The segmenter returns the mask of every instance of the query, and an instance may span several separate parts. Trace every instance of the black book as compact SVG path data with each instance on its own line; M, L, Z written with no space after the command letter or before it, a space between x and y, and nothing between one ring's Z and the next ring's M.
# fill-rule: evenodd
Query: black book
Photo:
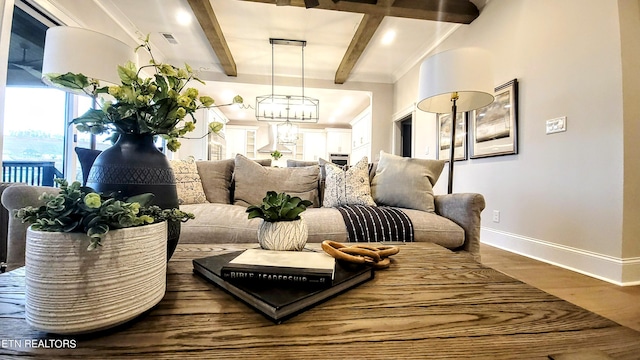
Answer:
M280 283L247 281L237 282L228 281L221 277L221 270L224 265L243 252L239 251L225 254L212 256L193 260L194 272L231 294L275 322L279 323L334 296L373 278L374 274L373 269L367 266L353 266L336 261L334 277L330 287L321 287L299 286L289 283Z

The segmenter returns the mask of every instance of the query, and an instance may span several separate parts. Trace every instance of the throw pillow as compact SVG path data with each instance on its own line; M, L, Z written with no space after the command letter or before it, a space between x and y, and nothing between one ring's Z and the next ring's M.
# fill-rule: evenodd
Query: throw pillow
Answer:
M379 161L371 185L372 195L377 204L420 210L428 212L435 212L433 188L443 169L445 161L424 159L406 158L386 153L381 151Z
M194 158L191 158L187 160L171 160L170 163L173 170L176 181L176 188L178 196L179 205L206 203L207 201Z
M235 159L235 168L233 177L235 182L234 199L234 204L244 206L260 204L268 191L285 192L292 196L297 196L305 200L311 201L315 207L319 206L318 190L319 170L319 166L297 167L289 168L267 167L261 165L254 161L249 159L242 155L238 154Z
M367 205L374 206L376 205L371 195L368 172L368 159L365 157L346 171L334 164L330 163L325 164L326 175L323 204L324 207L335 207L343 205Z
M305 161L299 160L287 159L286 163L287 165L287 167L301 167L318 165L318 162L314 161Z
M234 168L234 159L227 159L225 160L203 161L197 161L196 163L197 169L201 179L202 185L207 201L211 203L215 203L230 204L232 199L231 196L231 190L232 176Z

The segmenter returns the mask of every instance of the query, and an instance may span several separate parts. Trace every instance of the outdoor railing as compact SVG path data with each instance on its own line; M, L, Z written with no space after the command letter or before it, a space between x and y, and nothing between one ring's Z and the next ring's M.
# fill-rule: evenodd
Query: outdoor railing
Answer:
M52 161L2 161L2 182L14 182L25 183L29 185L48 186L54 186L54 178L63 177L63 175L59 170L55 168L55 163Z

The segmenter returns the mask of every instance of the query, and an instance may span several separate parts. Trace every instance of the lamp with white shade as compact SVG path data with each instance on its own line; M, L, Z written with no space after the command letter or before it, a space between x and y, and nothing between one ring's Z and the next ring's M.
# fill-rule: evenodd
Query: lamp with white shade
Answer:
M43 75L49 74L64 74L68 72L79 73L102 82L112 84L119 84L120 80L117 69L117 65L123 65L128 61L137 64L137 56L133 49L126 44L112 37L87 29L63 26L49 28L46 33L42 71ZM46 77L43 76L43 81L47 82Z
M491 69L491 55L486 51L479 48L459 48L438 53L428 58L420 66L418 101L417 106L422 111L442 114L451 112L451 132L448 183L448 193L451 194L453 190L453 177L456 119L456 113L465 112L477 109L490 104L494 101L493 76Z
M56 86L48 80L47 75L51 74L80 73L90 78L100 81L103 86L108 84L112 85L121 83L116 66L125 64L129 61L137 64L137 56L133 49L126 44L112 37L90 30L81 28L64 26L56 26L48 29L46 33L42 71L42 81L51 86ZM91 135L91 148L95 150L95 135ZM65 91L82 94L83 90L73 91L64 87Z

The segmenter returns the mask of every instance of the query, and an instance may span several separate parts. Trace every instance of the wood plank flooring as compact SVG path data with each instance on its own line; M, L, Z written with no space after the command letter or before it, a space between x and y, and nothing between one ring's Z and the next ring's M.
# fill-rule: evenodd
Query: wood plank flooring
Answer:
M483 264L565 300L635 330L640 331L640 286L632 286L622 287L578 273L493 247L482 243L481 250L481 256Z

